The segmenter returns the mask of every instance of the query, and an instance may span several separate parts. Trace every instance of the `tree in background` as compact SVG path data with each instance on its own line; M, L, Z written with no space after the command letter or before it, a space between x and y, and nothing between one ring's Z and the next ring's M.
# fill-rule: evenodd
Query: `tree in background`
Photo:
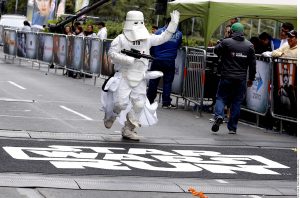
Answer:
M6 3L6 14L17 14L26 15L27 5L27 0L18 0L17 8L17 12L15 12L16 0L7 0Z

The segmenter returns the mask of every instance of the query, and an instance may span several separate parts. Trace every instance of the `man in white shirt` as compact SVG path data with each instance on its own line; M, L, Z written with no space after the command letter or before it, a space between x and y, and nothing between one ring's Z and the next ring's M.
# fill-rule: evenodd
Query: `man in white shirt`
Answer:
M105 27L105 23L103 22L99 22L98 24L99 30L97 34L97 35L101 40L106 39L107 39L107 28Z
M288 37L287 33L293 30L294 28L294 26L290 23L286 23L288 22L284 23L283 23L281 27L280 34L280 36L281 42L279 47L281 47L286 44L288 44Z

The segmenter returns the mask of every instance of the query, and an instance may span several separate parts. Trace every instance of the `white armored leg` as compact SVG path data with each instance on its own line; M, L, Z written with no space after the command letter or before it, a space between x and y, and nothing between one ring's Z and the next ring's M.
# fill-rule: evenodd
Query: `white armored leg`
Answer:
M133 140L138 141L140 140L139 136L138 136L136 131L134 131L135 127L132 123L131 125L131 122L127 121L126 120L125 125L122 129L122 136L123 138Z

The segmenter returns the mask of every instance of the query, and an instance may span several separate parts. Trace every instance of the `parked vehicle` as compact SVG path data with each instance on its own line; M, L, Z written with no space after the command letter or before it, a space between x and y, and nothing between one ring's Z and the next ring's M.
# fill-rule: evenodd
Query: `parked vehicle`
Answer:
M23 23L26 19L27 20L26 16L20 15L12 15L8 14L6 15L2 15L0 21L0 25L8 27L15 29L21 29L23 27Z

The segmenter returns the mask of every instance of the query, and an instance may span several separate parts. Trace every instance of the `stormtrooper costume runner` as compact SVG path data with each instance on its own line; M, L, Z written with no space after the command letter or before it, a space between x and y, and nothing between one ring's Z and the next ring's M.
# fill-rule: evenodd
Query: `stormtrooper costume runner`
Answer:
M115 74L107 83L104 88L107 92L103 94L105 98L102 96L102 108L105 112L104 123L105 127L110 129L117 117L127 117L124 119L119 119L120 123L125 125L122 129L122 134L123 138L134 140L139 140L139 137L134 129L141 126L154 124L157 122L156 113L157 103L150 105L146 95L147 84L146 79L161 77L163 74L157 71L151 72L147 72L149 60L144 58L139 59L120 53L124 49L129 50L134 49L143 54L149 55L149 49L153 46L161 45L169 40L175 32L177 28L180 15L176 10L171 13L171 21L166 31L160 35L150 35L144 24L144 17L142 12L138 11L129 11L126 16L126 20L123 29L123 33L119 35L112 41L110 49L108 53L114 65ZM143 122L143 118L147 123Z

